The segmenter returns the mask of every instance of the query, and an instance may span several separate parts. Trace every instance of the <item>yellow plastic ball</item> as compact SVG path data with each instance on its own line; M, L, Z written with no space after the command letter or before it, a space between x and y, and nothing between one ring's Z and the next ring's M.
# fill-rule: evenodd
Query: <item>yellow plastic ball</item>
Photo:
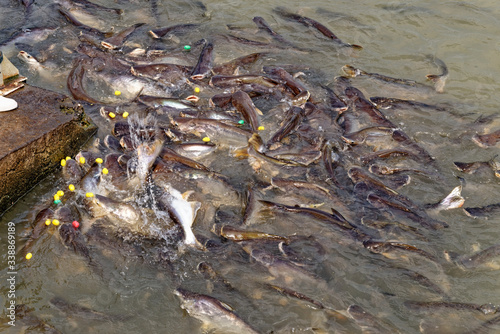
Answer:
M115 96L120 96L121 95L121 91L117 90L114 92Z
M60 197L64 196L64 192L62 190L58 190L60 191L57 191L57 195Z
M264 126L260 126L259 125L258 130L261 131L265 130L265 127Z
M55 194L54 197L54 201L60 200L60 196L57 194Z
M63 159L61 161L61 166L64 166L62 167L66 166L66 161L67 160Z
M59 220L55 219L53 221L52 219L52 224L56 226L58 226L60 224Z
M128 112L124 112L122 115L123 118L127 118L129 115L129 113Z
M79 161L81 164L85 164L86 161L84 157L80 157L79 160Z
M26 259L29 260L32 258L32 253L27 253L26 255Z
M116 116L116 114L112 112L111 112L107 115L111 118L115 118Z
M103 168L102 171L102 173L106 175L106 174L110 173L109 172L107 168Z
M94 194L90 192L87 192L86 195L87 198L90 198L94 196Z
M95 161L96 163L101 164L103 163L103 159L101 158L97 158Z
M210 138L209 137L205 137L201 140L204 142L209 142L210 140Z
M45 225L49 226L51 224L51 220L49 219L48 218L45 222Z
M200 88L199 87L195 87L194 90L195 93L199 93L200 92Z
M72 184L71 183L68 187L70 191L74 191L75 190L75 186Z
M68 156L64 159L66 160L70 160L72 158Z

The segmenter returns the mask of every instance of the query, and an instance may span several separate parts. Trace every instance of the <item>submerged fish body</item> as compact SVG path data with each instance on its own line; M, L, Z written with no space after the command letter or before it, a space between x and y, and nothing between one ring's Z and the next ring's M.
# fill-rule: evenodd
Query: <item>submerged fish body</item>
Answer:
M50 304L67 314L73 316L79 317L85 319L105 321L122 321L127 319L128 317L117 315L112 315L97 311L80 305L75 303L70 303L59 297L55 297L50 300Z
M400 333L397 329L391 326L364 310L361 306L355 305L351 305L347 310L349 314L361 328L363 333L375 334L396 333Z
M414 89L418 89L423 91L428 90L432 90L432 88L430 87L412 80L402 79L390 77L376 73L370 73L354 67L349 65L345 65L342 69L345 74L353 78L359 76L363 76L371 78L376 80L382 83L396 85L403 87ZM448 70L444 62L438 58L432 57L434 61L438 66L440 68L441 74L435 75L427 75L427 79L433 81L435 86L434 87L435 92L440 93L444 91L445 82L448 76Z
M492 204L482 207L470 207L464 208L464 210L465 214L471 217L476 218L486 218L486 219L491 216L498 214L500 211L500 203L494 203L496 204Z
M309 27L313 27L318 30L321 34L335 42L340 46L346 47L350 47L356 49L362 49L362 47L358 45L354 44L350 44L342 42L335 34L322 24L310 18L296 14L291 13L287 12L284 8L280 7L276 7L273 11L284 18L296 21L304 25Z
M251 327L240 318L233 310L230 306L219 300L213 297L188 291L180 288L178 288L174 293L181 301L181 308L185 309L191 316L203 322L203 327L207 329L211 329L221 333L246 334L257 334L258 332Z
M489 247L472 255L465 255L460 257L456 259L458 263L464 267L469 270L475 269L475 268L496 262L496 265L490 266L495 269L499 269L498 262L500 261L498 258L500 255L500 243Z

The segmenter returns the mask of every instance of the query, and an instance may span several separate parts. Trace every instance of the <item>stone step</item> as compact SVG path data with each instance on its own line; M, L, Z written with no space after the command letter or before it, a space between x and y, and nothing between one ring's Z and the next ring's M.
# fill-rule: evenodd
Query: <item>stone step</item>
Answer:
M67 156L75 156L85 142L96 132L97 128L85 114L83 106L66 96L61 94L25 84L24 88L18 90L7 96L18 102L18 108L12 111L0 113L0 216L35 185L52 172L60 165L60 161Z

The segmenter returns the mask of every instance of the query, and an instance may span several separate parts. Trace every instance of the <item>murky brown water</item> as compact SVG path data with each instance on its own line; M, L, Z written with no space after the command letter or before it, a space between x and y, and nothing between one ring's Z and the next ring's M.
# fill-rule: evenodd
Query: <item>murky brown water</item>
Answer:
M152 26L164 26L182 23L202 23L202 30L178 35L168 42L170 46L190 44L203 37L214 36L216 64L256 51L252 48L231 44L216 35L227 32L227 23L239 27L243 33L265 41L269 36L258 32L252 20L254 16L263 16L274 29L296 44L315 51L309 53L291 52L276 53L265 63L294 64L309 67L308 80L315 83L331 84L343 65L350 64L365 70L424 83L426 75L437 69L425 56L434 54L446 63L450 73L444 93L415 98L426 103L448 103L456 116L446 112L386 113L389 117L436 158L447 187L419 177L401 191L417 203L435 203L459 183L456 175L467 179L463 191L466 208L500 202L500 188L493 172L467 176L454 169L453 161L486 161L498 154L498 147L480 148L471 141L472 133L460 137L479 116L496 115L500 102L498 78L500 74L498 30L499 5L494 1L449 1L437 3L433 1L336 1L286 2L287 9L318 20L330 28L345 42L362 45L364 49L353 57L332 47L330 42L311 29L280 19L271 10L284 4L278 1L204 1L206 12L195 3L158 1L157 13L152 15L152 1L104 1L100 4L123 8L125 13L119 20L104 12L81 20L103 30L113 27L117 31L140 21ZM225 254L185 253L175 262L176 280L169 271L110 251L100 255L106 275L95 274L79 256L68 250L48 232L35 244L32 260L17 259L16 303L30 305L36 315L64 333L191 333L200 331L198 321L184 315L173 292L178 285L198 291L209 291L206 282L195 269L200 260L210 262L236 287L236 291L214 290L216 295L235 308L242 317L263 333L313 332L311 327L323 329L327 332L358 333L360 329L351 324L339 324L327 316L323 310L315 310L297 302L270 293L254 283L258 276L269 275L262 267L241 257L238 247L229 248ZM329 244L324 244L327 256L320 256L312 250L309 255L318 263L314 268L327 283L325 288L303 287L310 295L337 309L345 309L352 304L357 304L406 333L417 333L422 322L455 324L450 333L468 332L490 318L469 312L436 312L430 315L410 310L403 305L404 300L442 300L440 296L407 279L399 271L389 268L391 262L376 254L371 254L359 244ZM1 0L0 29L57 26L61 27L43 42L31 43L38 52L55 44L40 75L32 72L14 56L20 51L11 43L2 49L32 84L66 93L66 76L71 68L72 50L77 44L77 30L65 23L50 4L36 4L29 20L23 24L23 8L15 1ZM432 236L428 242L412 240L413 244L430 252L444 263L443 250L466 254L497 244L500 235L497 218L471 219L459 209L440 213L436 217L448 223L450 227ZM448 301L499 304L500 288L497 270L485 267L467 271L446 263L442 272L427 264L411 263L408 267L427 268L426 274L430 279L449 283ZM51 198L60 173L56 173L35 188L0 219L0 267L4 278L7 272L7 221L16 223L18 248L24 243L23 234L37 213ZM327 231L306 219L286 217L271 218L259 227L280 234L313 234L326 243L330 239ZM104 312L131 316L131 320L120 322L89 320L66 314L47 304L54 295ZM352 81L369 96L395 96L401 92L362 80ZM222 160L213 164L233 176L249 168L244 162L228 167ZM0 306L8 303L6 283L3 279L0 292ZM20 333L20 324L15 327L0 324L0 330L10 333ZM482 133L499 129L500 121L478 129ZM210 224L196 226L195 233L209 235ZM135 36L135 43L148 45L151 41L148 37ZM0 41L14 31L0 30ZM107 124L95 113L96 123ZM291 221L283 231L282 219Z

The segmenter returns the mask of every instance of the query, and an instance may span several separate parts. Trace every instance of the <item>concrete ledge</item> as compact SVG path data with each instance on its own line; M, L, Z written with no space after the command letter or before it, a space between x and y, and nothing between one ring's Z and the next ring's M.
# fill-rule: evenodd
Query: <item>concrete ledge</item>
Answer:
M9 95L18 102L19 106L16 110L0 113L0 216L21 197L56 168L64 157L69 156L74 157L80 148L97 129L96 127L85 114L82 106L68 97L64 95L36 87L25 85L25 87Z

